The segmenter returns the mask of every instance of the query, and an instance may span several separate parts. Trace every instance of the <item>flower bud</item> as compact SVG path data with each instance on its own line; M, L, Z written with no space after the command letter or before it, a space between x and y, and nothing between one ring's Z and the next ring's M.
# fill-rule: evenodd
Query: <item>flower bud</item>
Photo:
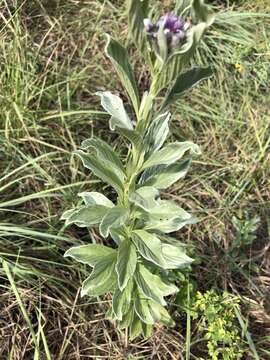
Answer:
M185 41L187 32L190 28L191 24L181 17L177 16L172 13L167 13L161 17L154 25L150 19L144 19L144 23L145 29L149 37L151 42L154 42L154 48L158 53L157 55L161 56L164 61L168 55L176 49L182 46ZM165 40L166 44L163 44L162 49L160 47L161 42L156 39L162 39L163 43ZM164 48L168 49L167 50L165 55ZM163 38L165 39L163 42Z

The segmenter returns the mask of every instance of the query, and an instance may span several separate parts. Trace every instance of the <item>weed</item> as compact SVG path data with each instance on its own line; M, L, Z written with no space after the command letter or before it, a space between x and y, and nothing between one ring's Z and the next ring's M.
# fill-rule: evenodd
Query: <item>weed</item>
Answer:
M244 352L244 347L241 338L241 333L237 325L237 318L234 310L239 308L240 299L225 292L221 295L219 295L213 290L208 290L205 294L197 293L194 304L192 316L194 320L199 318L199 331L205 332L205 338L207 341L207 346L209 358L215 360L222 359L227 360L242 359Z

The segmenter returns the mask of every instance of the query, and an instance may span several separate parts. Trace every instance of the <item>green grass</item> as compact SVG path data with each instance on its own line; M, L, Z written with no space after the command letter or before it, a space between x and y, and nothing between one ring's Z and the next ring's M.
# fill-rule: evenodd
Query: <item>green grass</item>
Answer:
M101 110L95 92L106 89L125 94L103 52L104 33L108 32L127 44L127 28L124 2L107 0L65 1L13 1L0 0L1 27L0 32L0 145L0 260L0 358L13 360L34 359L127 359L131 356L143 359L196 359L207 356L206 344L196 325L182 310L172 304L171 309L177 324L175 330L157 326L154 335L148 340L139 339L128 345L125 335L115 330L112 324L104 319L109 298L96 299L80 298L78 288L89 269L63 257L64 251L72 245L102 240L96 233L72 227L66 229L60 218L62 212L78 202L77 193L89 189L110 190L82 168L72 153L84 138L97 134L115 146L121 155L123 147L118 138L108 131L108 119ZM176 139L188 139L200 144L204 153L194 164L188 177L173 187L167 196L177 199L198 216L200 222L179 233L178 237L189 245L194 256L198 259L189 276L201 292L214 288L218 291L227 290L241 297L241 310L239 328L244 334L245 359L255 359L254 352L263 360L269 359L270 305L269 301L270 171L269 85L270 33L269 0L249 0L245 1L216 1L218 14L216 23L196 59L200 63L214 62L216 75L180 100L173 110L172 136ZM254 244L241 248L242 257L232 258L230 252L235 234L232 216L261 217ZM142 89L147 83L146 71L137 58L131 44L130 51ZM235 64L243 66L244 72L237 71ZM227 24L233 16L233 26Z

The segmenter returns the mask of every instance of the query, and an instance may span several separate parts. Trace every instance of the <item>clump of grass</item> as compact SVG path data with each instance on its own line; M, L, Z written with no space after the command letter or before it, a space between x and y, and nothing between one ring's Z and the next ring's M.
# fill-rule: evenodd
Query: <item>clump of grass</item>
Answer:
M124 2L89 0L85 2L65 1L34 1L30 2L1 0L0 5L1 18L0 85L1 89L0 154L0 256L4 264L0 268L1 285L0 290L0 358L19 360L32 358L59 359L79 359L86 357L101 359L126 359L130 357L149 359L176 359L187 349L186 342L193 343L188 358L196 358L198 349L203 350L195 343L204 335L195 336L193 322L187 323L184 310L175 310L176 329L166 330L159 326L149 340L128 344L124 334L115 331L112 325L104 320L108 299L104 298L98 302L78 297L77 288L87 269L63 258L64 251L73 244L101 241L95 233L73 228L66 230L59 221L61 212L75 204L75 194L85 189L102 190L100 183L90 175L86 175L71 153L83 139L97 133L114 146L119 139L107 135L107 119L97 106L98 101L93 94L97 90L111 89L117 92L123 92L102 53L105 30L124 40L127 33ZM245 351L251 359L255 348L261 360L269 358L269 307L267 295L269 291L269 161L269 116L268 112L269 52L268 40L270 28L268 0L242 2L219 2L217 23L204 46L201 64L210 58L215 61L216 71L215 77L192 92L191 97L182 99L175 108L173 135L177 140L190 139L202 145L203 155L194 165L194 171L182 182L173 187L169 195L184 203L191 209L198 209L199 226L192 227L180 236L193 247L195 255L200 259L193 269L191 280L203 293L213 287L217 291L225 289L240 297L242 328L249 321L250 341L245 340ZM260 216L260 222L254 234L255 240L243 248L245 267L238 258L228 261L226 257L236 237L231 218L244 211L251 217ZM133 58L142 86L147 80L144 70L138 66L139 59ZM227 27L228 16L235 18L233 29ZM168 8L173 6L169 0Z

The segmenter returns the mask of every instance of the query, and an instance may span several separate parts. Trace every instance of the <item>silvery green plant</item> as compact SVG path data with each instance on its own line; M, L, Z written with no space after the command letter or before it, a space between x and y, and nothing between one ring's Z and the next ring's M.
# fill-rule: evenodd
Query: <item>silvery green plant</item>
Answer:
M101 100L101 105L110 116L109 126L112 131L123 137L128 145L126 158L124 162L110 145L98 138L93 137L82 142L81 149L75 152L81 160L84 166L112 188L118 196L115 203L103 194L96 192L84 192L79 194L83 201L83 205L65 212L62 217L67 225L74 224L80 227L96 228L104 239L111 238L116 246L111 247L94 243L71 248L64 254L92 268L90 275L82 284L81 296L100 296L108 293L112 294L112 305L107 315L111 320L115 321L120 329L129 329L130 340L142 334L146 337L150 335L154 324L160 322L169 326L173 325L173 321L166 309L166 297L179 290L170 280L170 270L182 268L191 265L192 259L186 254L184 245L169 234L195 222L194 217L173 201L162 199L160 193L177 181L185 176L190 166L192 157L200 154L199 146L189 141L167 143L171 115L168 109L181 95L200 81L212 75L210 68L194 68L186 70L195 51L205 31L213 23L213 17L202 0L186 1L178 2L177 11L161 16L157 21L150 19L148 0L128 0L128 17L131 36L144 61L148 64L151 80L149 89L140 97L138 86L128 56L127 50L116 41L107 35L106 55L111 61L129 97L132 107L132 112L128 113L121 98L109 91L97 93Z

